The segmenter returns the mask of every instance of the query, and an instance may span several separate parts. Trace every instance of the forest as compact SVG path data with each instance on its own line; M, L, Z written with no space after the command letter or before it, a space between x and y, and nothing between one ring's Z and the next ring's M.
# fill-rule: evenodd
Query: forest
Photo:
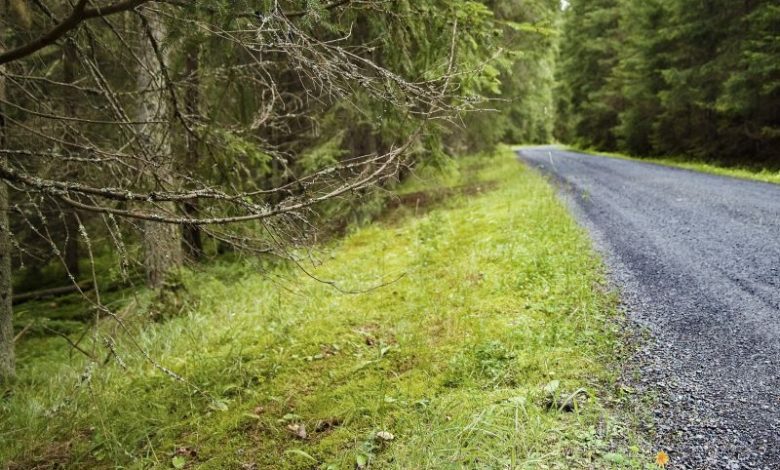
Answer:
M770 1L704 1L660 0L640 1L614 0L574 1L566 9L558 71L556 136L562 141L606 151L618 151L640 156L676 156L735 165L780 168L780 62L778 58L780 19L780 6Z
M484 150L503 140L547 141L551 133L552 33L557 13L554 2L541 2L524 9L505 2L330 2L161 2L137 1L60 3L9 1L3 14L2 93L2 270L3 301L0 376L13 372L10 284L17 293L71 283L76 290L140 282L156 289L165 287L166 275L187 262L231 250L285 257L289 247L313 241L321 225L338 225L354 208L353 202L402 177L419 162L432 163L450 153ZM475 114L488 106L493 114ZM94 307L108 315L99 301Z
M0 419L0 468L43 468L52 461L70 468L130 465L188 468L200 459L194 447L177 447L162 458L154 452L200 428L177 429L166 420L194 420L199 406L218 413L234 402L234 372L194 371L187 354L157 340L188 337L207 308L218 311L233 299L216 280L261 274L259 298L271 306L281 297L292 274L348 296L355 293L319 273L319 250L386 216L415 194L414 216L421 212L420 181L437 185L438 196L479 194L514 173L495 158L509 145L556 143L641 157L668 157L755 169L780 169L780 5L771 0L569 0L69 0L0 0ZM119 418L120 386L151 402L152 389L164 390L159 415L135 415L138 429ZM580 273L579 283L597 284L580 238L562 221L571 262L561 280ZM481 359L479 372L508 387L492 371L516 356L489 342L473 350ZM350 467L366 469L393 438L388 432L350 454ZM309 443L295 410L280 408L270 425ZM312 468L313 449L289 448L281 453L290 468ZM614 334L584 321L596 337L582 353L603 354ZM362 330L359 342L381 345L378 361L401 341ZM585 311L613 309L607 298L578 293ZM523 174L548 211L559 210L534 176ZM404 278L382 276L357 291L382 290ZM335 341L320 353L301 353L309 362L339 354ZM322 417L312 428L330 431L349 419ZM317 289L306 294L311 302L331 297ZM263 415L259 407L242 412L240 420ZM533 231L529 243L556 243ZM535 213L516 213L506 223L524 217L545 219ZM448 262L429 252L431 266ZM256 351L264 361L278 349ZM32 436L58 442L56 450ZM104 403L103 411L89 410L90 403ZM218 349L226 359L244 356ZM220 440L211 449L231 448ZM178 409L180 398L193 409ZM559 386L544 375L551 391ZM297 304L296 296L278 314ZM477 284L483 274L467 274ZM329 447L322 455L342 455Z

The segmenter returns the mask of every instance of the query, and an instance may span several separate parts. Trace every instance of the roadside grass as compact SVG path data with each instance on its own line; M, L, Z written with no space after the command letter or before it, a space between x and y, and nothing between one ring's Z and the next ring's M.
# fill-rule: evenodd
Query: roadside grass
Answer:
M634 157L623 154L611 152L604 152L592 149L584 149L572 146L564 146L567 150L601 156L645 162L675 167L706 173L762 182L780 184L780 171L774 171L766 169L746 168L720 165L709 163L693 161L680 157Z
M302 267L231 260L181 275L185 290L161 302L146 291L129 295L123 312L126 334L109 318L81 344L89 352L110 340L116 355L103 367L72 351L61 338L31 338L19 344L19 381L0 403L0 460L10 468L62 465L66 468L322 468L508 468L653 468L635 432L634 418L620 405L626 400L618 380L625 355L616 298L605 287L602 268L587 239L542 177L517 163L510 149L496 155L465 159L445 170L428 171L407 183L380 222L351 230L344 238L300 255ZM151 322L144 316L158 303L175 313L164 321ZM136 345L191 385L180 383L139 355Z

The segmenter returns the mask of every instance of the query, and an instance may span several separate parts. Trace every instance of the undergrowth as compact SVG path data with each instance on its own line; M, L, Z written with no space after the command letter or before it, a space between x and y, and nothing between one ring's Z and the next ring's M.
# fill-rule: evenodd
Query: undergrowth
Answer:
M122 312L126 333L108 318L81 343L93 359L73 351L61 337L32 337L19 344L19 380L0 403L0 459L10 468L241 468L403 468L646 468L648 459L637 444L630 416L621 411L619 386L621 338L615 298L604 286L602 268L587 239L539 175L522 167L507 149L494 157L473 157L443 171L428 170L406 184L381 221L350 231L344 238L300 255L301 267L234 260L182 275L182 291L165 300L143 291L127 298ZM159 302L175 304L174 314L154 322L144 316ZM158 368L136 352L141 348L166 369Z

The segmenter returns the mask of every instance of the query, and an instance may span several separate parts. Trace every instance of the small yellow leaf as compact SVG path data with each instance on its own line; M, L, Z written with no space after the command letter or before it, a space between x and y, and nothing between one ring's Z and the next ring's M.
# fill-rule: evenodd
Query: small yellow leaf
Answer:
M662 450L657 453L655 460L656 464L663 468L667 465L670 459L668 455L665 451Z

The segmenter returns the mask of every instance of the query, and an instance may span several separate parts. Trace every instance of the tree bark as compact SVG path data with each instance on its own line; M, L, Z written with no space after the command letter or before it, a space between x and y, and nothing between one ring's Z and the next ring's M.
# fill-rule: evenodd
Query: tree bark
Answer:
M0 181L0 385L14 376L15 364L12 317L13 313L12 304L11 256L10 229L8 215L8 191L5 182ZM4 122L4 116L0 110L0 145L3 145ZM2 99L4 84L0 83L0 97Z
M199 103L200 99L199 60L199 47L196 42L188 47L185 60L185 73L187 77L187 90L184 101L185 111L190 118L195 118L200 115ZM190 259L196 261L201 259L203 255L203 248L201 228L193 224L184 224L183 229L183 241L185 249ZM199 159L198 143L194 136L189 133L185 133L187 154L186 165L191 172L196 172ZM189 217L194 218L198 217L198 204L196 199L183 203L184 213Z
M10 381L15 373L14 338L12 320L12 286L10 228L8 213L9 199L8 188L4 181L0 179L0 384ZM6 142L6 123L5 110L2 102L6 100L5 66L0 65L0 118L0 148L5 148ZM5 49L6 30L4 26L0 26L0 55ZM5 0L0 0L0 17L6 18L7 4ZM0 155L0 159L6 158Z
M92 289L93 285L91 281L83 281L78 284L72 284L60 287L44 289L40 290L15 294L12 297L12 303L16 305L32 300L36 300L49 297L53 297L72 293L80 291L84 292ZM101 292L105 292L105 290L101 288Z
M147 122L140 131L145 149L153 166L150 170L154 177L155 190L175 189L174 161L170 142L168 138L171 122L171 105L165 86L163 75L163 68L167 62L166 52L162 51L163 64L161 64L150 38L140 48L139 55L142 65L138 73L138 87L140 91L152 89L157 90L146 94L138 109L137 122ZM168 274L182 265L181 229L178 225L147 221L144 225L143 241L145 253L145 264L148 286L155 289L163 288ZM165 25L157 13L151 12L146 16L150 32L158 46L161 47L166 33ZM175 204L168 202L159 204L160 209L171 214L175 214ZM166 124L152 124L151 121L161 121Z
M75 279L78 279L81 273L79 264L80 258L80 245L79 241L80 231L76 209L66 210L64 214L65 236L67 237L65 242L64 257L65 266L67 273ZM77 60L74 46L68 39L63 46L63 81L66 83L74 83L76 79L76 73L74 69ZM77 109L75 100L64 96L65 104L65 112L67 116L77 116ZM77 176L78 172L74 165L69 165L66 171L70 177ZM76 141L75 137L67 140ZM79 150L71 149L74 153Z
M68 275L77 280L81 274L79 262L80 262L79 224L75 210L64 213L65 230L67 238L65 243L64 256L65 265Z

